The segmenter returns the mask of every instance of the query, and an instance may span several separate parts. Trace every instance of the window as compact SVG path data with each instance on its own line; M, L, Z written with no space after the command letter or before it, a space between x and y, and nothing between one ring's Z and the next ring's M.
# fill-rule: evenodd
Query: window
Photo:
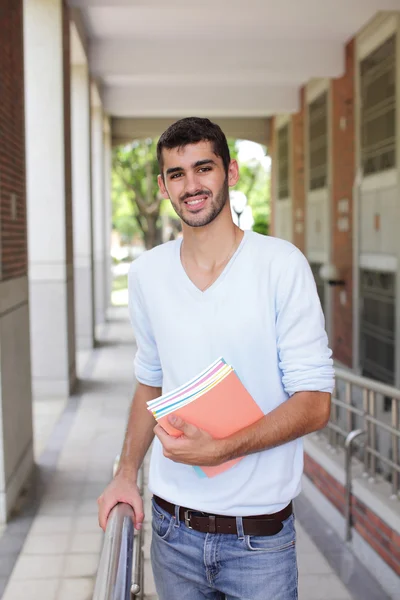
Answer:
M360 296L361 301L360 320L360 352L362 375L393 385L395 381L395 275L391 273L385 273L367 270L362 270L360 274L361 291Z
M392 36L384 43L363 60L360 65L361 113L361 143L362 165L364 175L374 174L395 167L396 161L395 145L396 135L396 75L395 71L396 37Z
M309 186L310 190L314 190L327 187L328 155L328 96L326 91L309 105Z
M289 197L289 125L285 125L278 130L278 199L284 199Z
M320 276L319 272L322 265L321 263L310 263L311 270L314 276L318 294L323 311L325 311L325 282Z

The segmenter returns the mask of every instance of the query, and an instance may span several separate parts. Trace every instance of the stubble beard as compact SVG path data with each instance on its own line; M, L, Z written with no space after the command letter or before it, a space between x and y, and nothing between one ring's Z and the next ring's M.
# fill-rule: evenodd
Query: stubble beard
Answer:
M180 204L177 205L171 201L173 207L176 213L185 224L191 227L203 227L209 224L217 218L222 211L229 199L229 186L226 178L218 193L214 197L207 213L203 215L186 215L182 209ZM194 199L197 196L193 196Z

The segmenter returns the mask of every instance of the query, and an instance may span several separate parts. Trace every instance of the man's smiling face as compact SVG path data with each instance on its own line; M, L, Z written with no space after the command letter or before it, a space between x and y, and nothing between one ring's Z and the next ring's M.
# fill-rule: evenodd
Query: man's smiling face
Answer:
M183 222L192 227L201 227L209 224L221 213L229 198L228 176L225 171L221 157L215 155L212 143L207 141L201 142L171 149L163 149L163 177L159 176L159 185L164 198L169 198L176 212Z

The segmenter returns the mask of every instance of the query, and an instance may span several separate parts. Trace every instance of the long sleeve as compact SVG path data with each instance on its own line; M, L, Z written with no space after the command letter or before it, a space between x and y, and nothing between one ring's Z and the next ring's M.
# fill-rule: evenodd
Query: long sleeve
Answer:
M334 385L334 376L333 363L326 333L324 318L312 273L306 258L299 250L295 249L288 257L285 264L281 269L278 278L276 301L276 319L277 345L279 357L279 366L282 372L283 387L289 396L299 391L311 391L332 392Z
M135 263L132 263L129 271L128 280L128 296L129 314L137 344L137 351L135 357L134 364L135 374L138 381L146 385L154 387L161 387L163 380L163 374L157 347L152 331L150 322L145 309L145 305L139 283L137 271Z

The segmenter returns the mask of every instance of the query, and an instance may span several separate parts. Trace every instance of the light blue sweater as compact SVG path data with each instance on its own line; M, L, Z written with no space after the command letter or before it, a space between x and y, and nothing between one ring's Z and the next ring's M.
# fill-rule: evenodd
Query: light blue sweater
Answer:
M189 279L180 261L180 240L167 243L145 253L131 265L129 276L129 311L138 347L135 359L135 371L138 381L151 386L162 387L164 393L182 385L221 356L234 367L243 383L266 415L297 391L333 391L334 373L324 325L324 319L311 270L303 254L294 245L282 240L247 231L238 249L218 279L205 292L201 292ZM152 451L149 485L152 492L173 503L203 511L237 516L261 514L281 510L299 493L303 464L303 449L301 439L243 458L236 466L211 479L200 479L191 466L178 464L164 457L160 442L156 438Z

